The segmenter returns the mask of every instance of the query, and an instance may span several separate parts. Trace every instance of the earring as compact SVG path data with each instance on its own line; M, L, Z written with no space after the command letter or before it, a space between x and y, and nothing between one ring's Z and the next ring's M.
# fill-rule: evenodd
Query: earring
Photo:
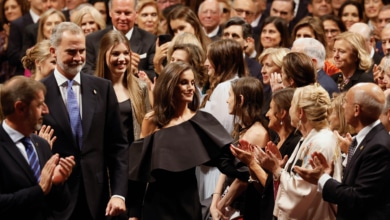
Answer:
M281 125L283 125L283 121L281 119L280 124Z

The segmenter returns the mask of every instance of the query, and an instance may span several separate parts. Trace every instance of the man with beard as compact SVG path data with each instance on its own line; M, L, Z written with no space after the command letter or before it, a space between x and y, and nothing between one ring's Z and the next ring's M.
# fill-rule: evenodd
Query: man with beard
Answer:
M55 212L64 209L69 199L66 186L62 184L70 175L75 164L73 156L60 159L58 154L52 155L49 142L32 133L42 126L43 116L49 113L48 108L45 103L44 96L46 90L43 84L37 81L21 76L16 76L5 83L1 91L1 106L5 119L0 126L0 219L35 219L40 220L56 218Z
M52 151L62 156L75 155L76 165L74 170L67 183L70 191L71 201L62 216L63 219L103 219L107 216L116 216L125 211L125 197L127 189L127 178L128 156L127 141L123 133L120 121L118 102L110 81L80 72L85 62L85 37L80 27L70 22L62 22L52 30L50 50L57 62L56 67L53 74L43 80L48 92L45 97L47 105L51 110L50 114L44 116L44 123L51 126L57 139L54 143ZM108 179L108 171L110 176Z

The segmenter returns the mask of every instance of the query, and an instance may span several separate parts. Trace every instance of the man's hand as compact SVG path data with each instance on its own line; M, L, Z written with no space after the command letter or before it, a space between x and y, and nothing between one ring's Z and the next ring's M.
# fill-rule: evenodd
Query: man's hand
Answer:
M139 54L132 51L131 54L131 68L132 72L135 76L137 75L139 70L138 69L138 65L140 61L140 57Z
M107 206L106 211L106 216L116 216L125 212L126 210L126 206L124 200L120 198L116 197L111 197L111 198Z
M54 171L52 180L53 184L57 185L64 182L68 179L72 172L73 168L75 165L75 163L74 156L70 156L65 158L60 158L59 163L56 167Z
M50 192L52 185L52 178L54 171L55 167L59 160L59 155L57 154L55 154L47 161L45 165L41 171L40 181L39 184L42 189L43 193L46 195Z
M312 155L312 159L309 161L313 169L307 169L302 167L296 166L294 166L294 171L303 179L310 183L317 185L320 178L324 173L326 173L332 176L333 172L334 165L332 160L330 164L328 164L326 159L322 153L318 152L314 152Z

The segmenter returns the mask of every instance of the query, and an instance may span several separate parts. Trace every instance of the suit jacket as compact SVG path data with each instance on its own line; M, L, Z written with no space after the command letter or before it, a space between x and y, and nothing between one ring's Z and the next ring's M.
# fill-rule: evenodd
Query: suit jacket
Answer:
M68 212L63 215L64 219L68 219L76 204L79 190L79 184L84 184L85 192L85 197L93 218L100 219L104 218L105 210L109 197L109 182L110 184L110 194L126 197L127 190L128 146L120 121L118 101L110 81L87 74L81 73L81 84L80 91L82 95L82 124L83 134L81 151L72 134L67 109L64 103L58 87L57 82L53 74L43 80L48 92L45 97L45 101L50 110L50 114L44 116L44 124L50 125L54 130L57 137L52 149L53 153L59 153L62 157L71 155L75 156L76 165L67 183L72 196L72 200L68 208ZM110 179L108 179L107 168L108 168Z
M156 76L154 71L153 60L155 52L155 47L156 37L153 35L135 26L133 28L133 33L129 42L132 52L139 54L141 58L138 66L139 70L142 70L146 72L151 80ZM112 26L105 29L89 34L86 38L86 64L83 69L83 71L90 74L94 74L96 67L96 61L99 53L100 43L101 38L109 31L113 30Z
M24 74L24 70L23 66L21 62L21 58L23 45L23 35L25 28L29 25L34 23L30 14L31 13L26 13L26 14L19 18L11 22L10 27L10 32L8 40L8 45L7 54L8 60L10 65L16 67L16 74L18 75L22 75Z
M390 219L390 165L390 138L388 132L381 123L372 129L365 137L357 148L350 162L347 166L344 173L342 183L331 179L326 182L323 189L323 199L330 202L338 205L337 219Z
M31 24L26 27L24 32L23 33L23 42L21 54L21 58L26 55L26 51L37 43L37 39L38 29L39 28L38 23L33 23L35 24Z
M338 93L340 92L337 85L333 79L325 73L323 69L320 69L317 73L317 80L320 85L328 92L330 98L332 98L333 97L333 93Z
M51 219L55 219L55 212L64 208L69 201L68 194L62 186L57 187L53 186L50 193L45 196L37 182L35 177L28 163L0 123L0 219L34 219L38 220ZM45 163L49 160L52 155L49 144L43 139L35 135L31 135L31 139L35 146L38 156L41 169L44 167Z

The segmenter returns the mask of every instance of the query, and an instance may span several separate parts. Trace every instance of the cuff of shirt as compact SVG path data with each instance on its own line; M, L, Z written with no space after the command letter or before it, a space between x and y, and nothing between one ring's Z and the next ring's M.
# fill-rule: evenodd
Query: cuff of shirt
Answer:
M123 200L124 201L125 201L125 197L118 195L112 195L112 197L117 198L119 198Z
M324 186L327 181L332 178L331 176L325 173L325 174L322 175L318 181L318 187L317 191L322 193L323 189Z

